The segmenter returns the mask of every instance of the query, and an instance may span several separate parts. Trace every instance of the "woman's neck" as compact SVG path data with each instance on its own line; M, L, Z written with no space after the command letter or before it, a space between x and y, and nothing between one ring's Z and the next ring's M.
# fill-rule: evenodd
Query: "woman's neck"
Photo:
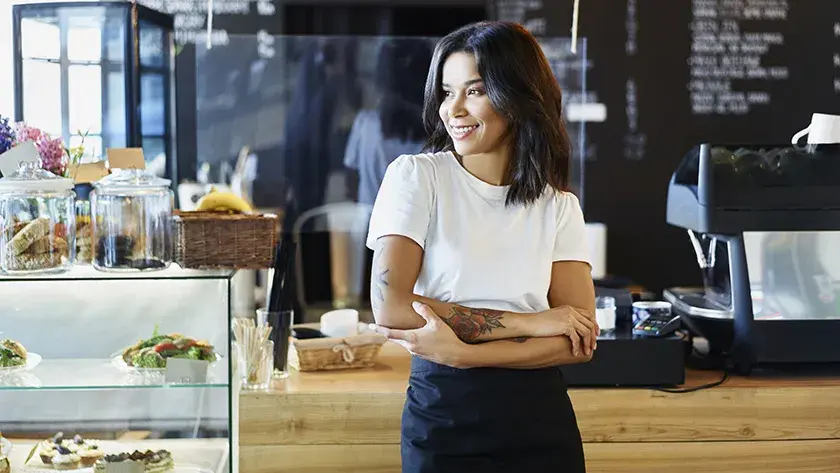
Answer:
M482 181L492 185L500 186L511 184L507 182L508 176L508 167L511 157L511 150L504 148L500 150L486 153L465 156L461 157L461 162L464 168L470 173Z

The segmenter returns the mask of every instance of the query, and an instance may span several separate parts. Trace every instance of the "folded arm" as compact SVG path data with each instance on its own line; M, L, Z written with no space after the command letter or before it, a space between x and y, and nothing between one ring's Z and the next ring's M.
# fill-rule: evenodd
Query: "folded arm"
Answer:
M406 237L395 235L388 235L377 240L379 244L374 254L371 282L371 299L374 316L377 324L382 327L403 330L416 329L425 326L425 320L418 315L412 307L413 301L418 301L429 306L456 334L463 341L470 344L489 341L531 336L539 333L539 317L535 314L525 314L498 310L466 307L460 305L443 302L414 294L413 290L422 266L423 250L417 243Z
M520 339L518 344L507 341L498 341L464 347L456 363L462 368L487 367L499 367L517 369L535 369L560 365L584 363L591 360L593 354L574 350L571 337L566 336ZM595 296L590 266L586 263L573 261L553 262L551 283L548 297L551 308L569 306L582 313L594 314L594 304ZM598 330L596 325L593 342Z

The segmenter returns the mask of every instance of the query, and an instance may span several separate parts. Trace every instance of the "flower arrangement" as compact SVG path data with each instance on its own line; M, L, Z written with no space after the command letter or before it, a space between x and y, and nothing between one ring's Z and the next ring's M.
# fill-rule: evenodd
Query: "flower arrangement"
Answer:
M10 125L8 118L0 116L0 154L4 153L10 149L15 145L15 131L12 125Z
M80 144L72 148L65 146L61 137L53 138L47 133L40 129L21 122L12 126L7 118L0 116L0 155L13 147L26 142L33 142L39 154L41 167L46 170L60 176L67 177L69 166L79 164L85 152L84 141L87 133L80 133L82 140Z

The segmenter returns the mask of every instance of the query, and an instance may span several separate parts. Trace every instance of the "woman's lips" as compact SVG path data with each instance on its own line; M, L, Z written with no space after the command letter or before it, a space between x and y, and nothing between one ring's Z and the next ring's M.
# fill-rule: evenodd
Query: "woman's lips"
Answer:
M450 132L454 140L461 141L467 139L478 127L478 125L472 125L470 126L450 126Z

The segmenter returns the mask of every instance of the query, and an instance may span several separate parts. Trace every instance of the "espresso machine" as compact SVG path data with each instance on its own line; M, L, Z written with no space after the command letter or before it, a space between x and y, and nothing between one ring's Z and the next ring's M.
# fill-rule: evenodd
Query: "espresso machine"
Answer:
M737 373L746 375L759 366L790 366L794 364L840 363L840 145L800 146L727 145L706 143L694 147L684 156L669 183L667 203L667 223L685 229L703 277L703 288L676 287L665 290L664 295L689 331L708 340L710 354L726 361Z

